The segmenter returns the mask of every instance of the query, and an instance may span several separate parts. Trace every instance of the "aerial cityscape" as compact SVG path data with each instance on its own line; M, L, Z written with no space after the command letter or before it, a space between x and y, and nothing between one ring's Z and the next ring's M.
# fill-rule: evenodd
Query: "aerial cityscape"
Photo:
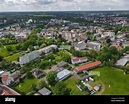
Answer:
M129 5L125 0L105 0L105 4L102 0L58 0L4 0L0 0L0 68L0 95L35 95L33 96L42 95L129 95L129 36L129 7L126 5ZM8 7L9 5L13 5L12 7ZM94 8L90 7L94 5Z

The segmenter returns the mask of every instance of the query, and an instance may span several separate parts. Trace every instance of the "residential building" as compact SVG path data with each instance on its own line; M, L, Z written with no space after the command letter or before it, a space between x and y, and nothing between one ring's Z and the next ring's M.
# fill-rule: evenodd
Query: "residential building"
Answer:
M31 70L32 74L37 78L40 78L46 75L42 72L42 70L34 68L35 69Z
M43 88L37 92L41 95L51 95L52 93L50 90L45 87Z
M81 57L77 58L72 58L71 60L72 64L76 64L86 62L88 61L87 57Z
M33 51L20 57L19 56L19 61L21 65L28 63L31 61L32 61L39 57L39 53L36 49L35 51Z
M82 50L86 49L86 45L88 45L84 42L83 41L79 42L73 43L72 44L75 48L75 50Z
M97 51L100 51L101 47L101 43L95 42L87 42L86 48L87 47L89 49L93 49Z
M16 82L14 81L19 81L20 72L18 71L16 71L12 73L3 74L2 79L2 83L6 85L10 85L14 83Z
M56 50L57 46L55 45L52 45L48 46L38 50L38 51L41 55L42 52L47 53L48 53L53 49L51 48L55 48Z

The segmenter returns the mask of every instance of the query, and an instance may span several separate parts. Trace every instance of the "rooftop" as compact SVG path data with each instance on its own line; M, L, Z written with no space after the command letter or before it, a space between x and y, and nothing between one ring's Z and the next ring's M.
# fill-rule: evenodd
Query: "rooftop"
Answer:
M11 89L4 85L0 85L0 95L20 95L20 94Z
M95 61L97 62L94 62L80 66L76 68L78 70L76 71L81 71L91 69L91 68L96 67L102 64L100 61Z
M129 60L125 58L122 58L118 60L115 64L116 65L125 66Z
M61 71L57 74L57 77L59 80L68 75L72 73L68 70L66 69L65 69Z
M62 67L68 64L67 62L63 61L59 62L57 65L60 67Z
M9 74L6 74L2 76L2 81L6 82L9 76Z
M38 93L40 93L42 95L50 95L52 92L45 87L44 88L38 91Z

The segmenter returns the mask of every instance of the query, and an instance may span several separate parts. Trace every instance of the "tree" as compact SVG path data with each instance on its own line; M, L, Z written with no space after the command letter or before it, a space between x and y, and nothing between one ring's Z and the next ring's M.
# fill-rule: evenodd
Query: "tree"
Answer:
M12 51L12 47L11 46L7 46L7 51Z
M71 89L67 88L65 84L61 81L59 83L58 81L54 88L54 94L59 95L70 95L70 93Z
M52 71L48 73L46 77L47 80L50 85L53 86L55 85L57 81L56 80L57 72L56 71Z
M36 88L36 84L32 84L31 89L31 91L36 91L37 89Z
M29 79L33 79L34 77L31 72L27 72L26 77Z
M110 43L111 41L109 37L107 40L106 38L106 43Z
M54 49L56 48L52 48L52 50L51 50L53 54L56 54L58 52L58 48Z
M39 90L43 88L43 87L47 87L47 85L45 81L41 79L41 80L38 81L36 89L37 88Z
M52 60L56 59L55 58L53 54L49 54L44 58L47 60L51 59Z
M116 47L112 46L110 47L109 48L109 52L114 55L118 54L119 53Z
M0 61L4 60L3 59L3 56L0 56Z
M16 47L17 50L20 50L21 49L21 45L19 43Z
M28 68L26 67L22 67L20 71L21 74L23 74L27 72Z

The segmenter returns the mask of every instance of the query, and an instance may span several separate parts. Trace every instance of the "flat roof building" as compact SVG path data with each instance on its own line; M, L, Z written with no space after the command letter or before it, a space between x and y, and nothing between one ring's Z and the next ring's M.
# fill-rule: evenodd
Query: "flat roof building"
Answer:
M57 74L57 80L59 81L63 80L71 75L71 72L69 70L65 69L61 71Z

